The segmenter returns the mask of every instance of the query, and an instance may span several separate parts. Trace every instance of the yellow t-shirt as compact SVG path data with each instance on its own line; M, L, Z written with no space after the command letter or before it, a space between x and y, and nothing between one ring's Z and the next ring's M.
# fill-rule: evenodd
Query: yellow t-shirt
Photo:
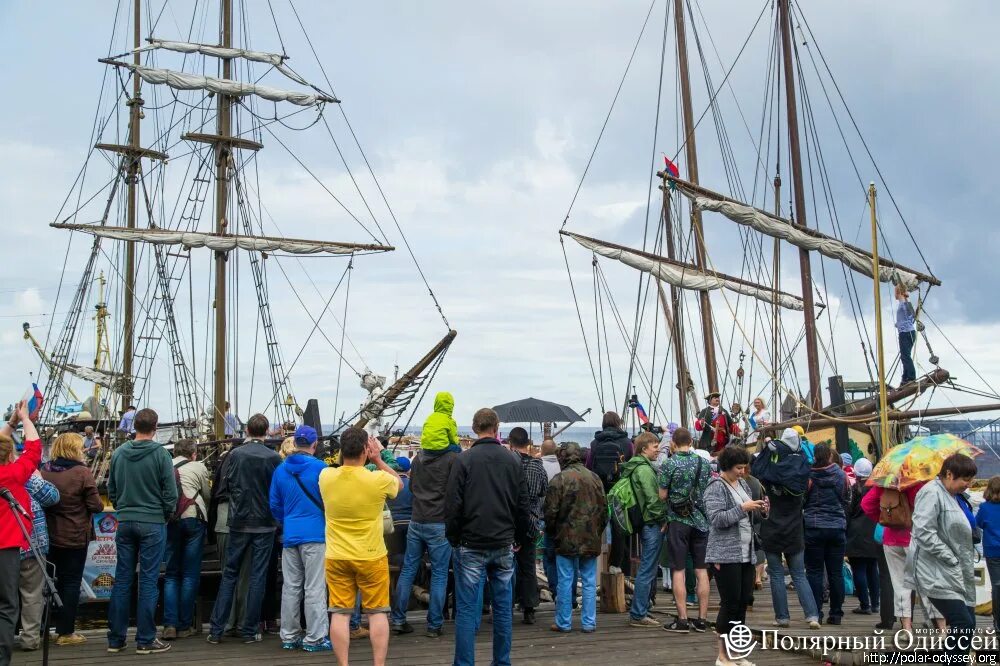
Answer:
M398 480L392 475L380 470L370 471L358 465L324 469L319 476L319 486L325 509L326 525L326 559L363 561L378 559L387 555L383 534L382 515L386 500L396 498L399 488Z

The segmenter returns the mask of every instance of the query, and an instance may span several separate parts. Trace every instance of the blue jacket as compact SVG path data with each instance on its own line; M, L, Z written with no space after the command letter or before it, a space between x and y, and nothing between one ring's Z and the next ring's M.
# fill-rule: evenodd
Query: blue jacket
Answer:
M271 482L269 499L270 509L274 519L283 524L283 546L287 548L307 543L325 543L325 527L326 527L319 484L319 476L321 471L326 468L326 464L310 454L296 453L290 456L275 469ZM309 498L305 495L295 477L299 478L309 494Z
M988 558L1000 557L1000 503L983 501L980 505L976 515L976 522L983 532L982 544L983 548L983 555ZM994 585L1000 584L998 580Z
M803 511L805 528L826 528L846 530L846 517L849 498L846 475L837 465L831 464L825 468L812 468Z

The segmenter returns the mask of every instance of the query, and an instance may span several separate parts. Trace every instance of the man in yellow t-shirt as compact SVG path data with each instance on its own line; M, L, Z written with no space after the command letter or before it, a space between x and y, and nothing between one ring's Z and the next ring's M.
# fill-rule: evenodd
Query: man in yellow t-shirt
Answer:
M402 487L401 479L381 458L381 444L360 428L347 428L341 437L342 467L325 469L320 475L319 483L326 519L326 572L331 614L331 637L338 663L342 666L348 665L349 643L349 616L353 611L357 594L361 594L362 609L368 615L374 665L384 665L388 647L389 629L387 614L390 610L389 572L386 548L383 535L382 513L387 499L393 499ZM370 461L376 465L376 471L369 471L363 466Z

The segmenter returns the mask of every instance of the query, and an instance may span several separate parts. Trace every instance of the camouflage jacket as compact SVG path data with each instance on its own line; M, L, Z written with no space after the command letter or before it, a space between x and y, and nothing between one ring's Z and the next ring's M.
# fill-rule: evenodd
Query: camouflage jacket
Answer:
M544 509L545 531L554 544L556 553L568 557L595 557L600 554L602 538L608 515L605 495L602 483L598 476L589 470L580 462L574 462L559 473L549 482Z

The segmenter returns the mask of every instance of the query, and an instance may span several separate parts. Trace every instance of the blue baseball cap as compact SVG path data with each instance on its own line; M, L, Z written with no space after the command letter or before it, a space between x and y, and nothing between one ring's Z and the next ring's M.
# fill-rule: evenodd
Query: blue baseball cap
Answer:
M295 431L294 438L296 446L304 448L309 447L316 443L318 438L317 431L309 425L299 425Z

